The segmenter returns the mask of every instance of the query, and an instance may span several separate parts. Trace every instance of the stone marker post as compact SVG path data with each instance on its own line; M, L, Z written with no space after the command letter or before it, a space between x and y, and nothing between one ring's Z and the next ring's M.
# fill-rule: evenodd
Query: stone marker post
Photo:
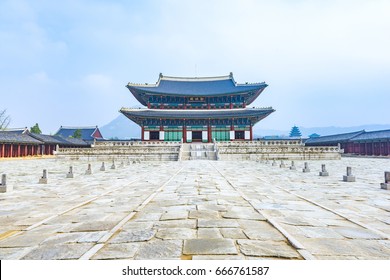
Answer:
M103 161L102 164L100 168L100 171L105 171L105 164Z
M291 170L296 170L295 162L293 161L291 161L290 171Z
M274 159L273 158L272 166L277 166L276 160Z
M115 163L114 159L111 166L111 169L116 169Z
M386 172L388 171L384 172L385 182L383 183L381 183L381 189L390 190L390 172Z
M321 172L319 172L319 176L329 176L329 173L327 172L325 164L322 164L321 167Z
M310 172L310 170L308 166L308 162L306 162L305 161L304 166L303 172L306 173Z
M283 160L281 160L280 167L281 168L285 168L285 165Z
M67 173L66 178L74 178L73 169L73 168L71 165L69 168L69 172Z
M355 182L356 180L355 176L352 175L352 169L351 167L347 167L346 169L347 175L344 175L343 177L343 181L346 182Z
M11 188L8 184L7 186L6 174L2 174L1 178L0 189L0 193L5 193L11 191L12 191L12 186Z
M85 175L91 175L92 174L91 165L89 162L88 166L87 171L86 169Z
M39 180L39 184L47 184L48 180L47 174L47 170L45 169L43 169L43 174L42 176Z

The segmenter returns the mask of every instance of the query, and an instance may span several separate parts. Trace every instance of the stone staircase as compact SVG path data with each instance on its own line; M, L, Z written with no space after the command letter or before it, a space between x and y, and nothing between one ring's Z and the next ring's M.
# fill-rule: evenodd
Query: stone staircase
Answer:
M216 160L218 159L217 152L215 144L209 143L183 143L181 149L182 149L181 154L181 160Z

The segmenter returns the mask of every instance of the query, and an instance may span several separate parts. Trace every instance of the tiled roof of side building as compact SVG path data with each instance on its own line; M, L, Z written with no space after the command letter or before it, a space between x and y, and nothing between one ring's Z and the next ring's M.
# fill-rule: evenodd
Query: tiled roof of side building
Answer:
M98 128L96 127L67 127L61 126L59 130L55 133L55 135L59 135L63 137L64 138L68 138L73 136L76 130L80 130L81 132L81 139L86 140L93 141L94 139L93 135L94 133Z
M385 130L375 131L365 132L351 139L353 141L357 141L376 140L390 140L390 128L389 130Z
M325 143L335 143L344 142L350 140L355 137L365 132L364 131L364 130L360 131L333 135L323 136L312 138L307 139L305 142L306 145L309 145Z
M13 131L0 131L0 143L12 143L19 144L17 143L24 144L43 144L43 142L36 139L32 137L27 134L22 133Z
M27 134L31 135L30 136L38 140L48 144L59 144L59 145L67 143L65 141L59 138L57 138L51 135L40 134L32 133L31 132Z
M89 146L91 145L82 139L69 137L63 137L59 135L54 135L56 136L52 136L57 140L62 142L62 145L73 146Z
M262 81L262 83L238 84L234 81L232 73L228 76L212 77L199 78L195 77L188 78L178 77L171 77L160 75L159 79L156 84L136 84L130 83L126 86L141 103L146 106L142 96L144 94L157 94L183 96L207 96L230 95L251 92L255 92L257 97L268 85Z

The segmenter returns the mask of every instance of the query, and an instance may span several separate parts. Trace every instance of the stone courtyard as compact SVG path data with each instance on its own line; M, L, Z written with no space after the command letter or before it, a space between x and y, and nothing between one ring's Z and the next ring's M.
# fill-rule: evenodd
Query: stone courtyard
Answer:
M275 164L251 161L209 161L205 160L176 162L115 162L115 169L111 169L112 162L105 161L105 171L100 171L101 161L72 160L49 158L45 159L6 160L0 161L0 174L7 174L7 183L14 190L0 194L0 259L176 259L189 260L218 259L383 259L390 260L390 191L381 189L379 184L384 182L384 171L390 171L390 159L345 158L331 161L307 161L311 172L302 172L304 161L295 161L296 170L289 170L290 162L284 161L285 167L280 167L280 161ZM348 166L352 167L352 175L356 177L356 182L342 182ZM48 184L37 184L44 168L48 171ZM330 176L320 177L321 165L325 164ZM74 178L66 178L70 166L73 166ZM92 167L92 175L85 174L89 162Z

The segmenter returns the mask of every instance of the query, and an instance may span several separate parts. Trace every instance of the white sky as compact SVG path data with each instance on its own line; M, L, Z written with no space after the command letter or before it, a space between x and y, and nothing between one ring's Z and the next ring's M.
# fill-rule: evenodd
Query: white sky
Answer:
M237 83L265 81L269 86L252 106L271 106L277 111L257 125L269 129L288 129L294 124L305 127L318 126L349 126L367 124L390 124L390 0L342 0L336 1L284 0L272 1L250 0L230 1L226 0L166 1L94 1L90 0L58 1L28 1L12 0L0 2L0 109L6 109L12 119L11 127L29 127L38 122L44 133L54 133L60 125L104 125L116 117L121 107L140 106L125 87L127 82L152 83L157 81L159 73L174 76L219 76L233 72Z

